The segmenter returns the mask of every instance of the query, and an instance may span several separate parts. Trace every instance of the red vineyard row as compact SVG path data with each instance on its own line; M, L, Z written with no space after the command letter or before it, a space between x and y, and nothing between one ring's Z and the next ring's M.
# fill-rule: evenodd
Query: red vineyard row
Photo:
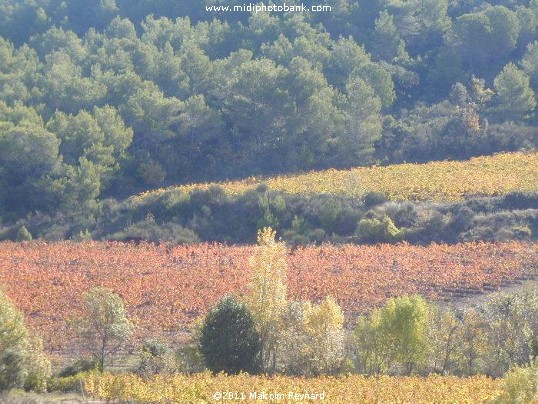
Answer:
M165 335L172 339L184 337L190 323L229 292L244 293L249 279L249 259L255 247L206 244L187 246L173 246L146 244L139 245L101 242L73 243L0 243L0 284L18 307L23 310L30 326L44 337L48 351L64 350L73 338L70 321L81 315L84 293L93 286L104 286L112 289L121 295L137 328L137 338ZM472 243L453 245L412 246L407 244L367 246L343 245L300 248L288 251L288 287L291 300L318 300L327 295L334 296L344 309L348 319L384 302L387 298L404 294L419 293L431 299L444 297L447 289L497 287L504 282L535 275L538 267L537 244L511 243Z

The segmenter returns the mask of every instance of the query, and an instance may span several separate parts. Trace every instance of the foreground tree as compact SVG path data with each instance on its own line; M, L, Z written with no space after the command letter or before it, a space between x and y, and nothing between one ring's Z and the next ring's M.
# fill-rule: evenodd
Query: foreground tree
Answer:
M356 334L358 345L358 360L360 369L368 373L381 373L389 371L392 366L399 366L404 374L410 374L424 364L429 354L428 339L428 326L430 310L426 301L420 296L403 296L389 299L382 308L373 311L369 319L360 318L357 325Z
M344 352L344 344L345 336L343 327L344 321L344 315L338 303L332 297L327 297L318 305L314 305L310 303L306 304L304 316L306 331L310 341L312 369L312 374L336 373L341 367L345 357Z
M123 347L131 335L134 327L127 317L126 311L121 297L109 289L99 287L91 290L85 295L85 316L80 320L79 327L79 334L86 348L94 355L98 362L100 370L104 370L106 362Z
M286 259L286 250L284 244L275 240L276 232L269 228L264 228L258 232L258 246L250 262L253 274L249 287L249 292L245 299L246 305L252 314L258 331L260 335L261 344L260 353L263 370L274 372L276 368L277 358L277 350L283 323L282 318L287 305L285 279L287 266Z
M484 372L495 377L502 375L516 365L531 365L533 358L538 357L538 288L530 286L516 293L498 293L491 297L486 304L480 307L480 315L484 321L487 344L487 349L484 359L486 367Z
M460 363L459 367L464 371L466 375L471 375L478 374L480 369L483 368L483 360L487 351L487 346L486 325L484 320L475 309L470 309L464 312L461 326L457 336L459 344L458 349L460 357Z
M284 317L286 327L283 331L281 347L282 355L281 365L284 371L289 374L310 376L315 375L336 373L342 369L345 357L344 349L345 335L343 328L344 317L341 309L336 301L330 297L326 297L318 306L309 302L294 302L290 304Z
M433 372L444 374L454 370L457 365L458 353L458 349L460 341L458 337L460 330L460 323L451 309L442 309L433 305L431 312L429 327L429 339L431 343L430 366Z
M237 302L233 296L224 296L216 307L209 312L203 324L200 337L200 348L209 369L214 373L223 372L230 374L236 374L242 371L256 373L259 369L260 338L255 326L252 316L243 303Z
M22 387L40 392L46 390L47 381L51 374L51 363L44 355L41 339L29 335L24 323L24 317L9 300L4 293L0 290L0 392L13 388Z
M503 393L497 398L496 402L503 403L534 403L538 401L538 362L536 359L526 366L516 366L510 369L510 371L506 373L503 379Z
M24 325L22 313L19 312L8 299L4 293L0 292L0 391L8 390L12 388L21 386L24 381L24 374L25 370L24 361L24 357L27 346L28 333Z

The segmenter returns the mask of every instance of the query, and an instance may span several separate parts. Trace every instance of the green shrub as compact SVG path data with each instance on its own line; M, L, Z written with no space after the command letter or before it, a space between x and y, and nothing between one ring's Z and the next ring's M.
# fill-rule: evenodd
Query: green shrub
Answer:
M369 192L364 195L363 202L364 200L364 205L366 208L370 208L379 205L381 205L388 201L387 197L382 193L378 192Z
M33 239L32 235L31 234L27 229L25 226L23 226L19 228L19 229L16 236L16 241L20 242L25 241L32 241Z
M272 198L268 191L264 193L259 195L258 198L258 203L260 211L261 216L257 222L257 227L260 229L265 227L269 227L278 228L279 224L278 215L282 213L286 209L285 202L282 196L278 195Z
M176 353L176 360L178 364L179 370L184 373L190 374L203 372L205 369L205 365L204 358L202 354L201 350L198 344L189 344L179 349Z
M50 377L51 371L50 361L44 356L42 343L40 339L29 335L24 323L24 319L22 313L16 309L4 293L0 290L0 392L6 390L19 387L24 387L29 390L34 390L40 392L45 391L47 387L47 382Z
M88 371L84 372L78 373L77 374L65 377L58 377L51 379L49 389L51 391L58 391L66 393L72 392L76 392L80 393L82 388L82 383L88 376L92 375L94 371Z
M161 165L157 162L149 160L151 161L142 162L138 167L137 173L140 179L146 184L152 186L156 186L163 182L166 176L166 172Z
M140 347L139 359L139 363L136 369L136 373L145 377L158 374L171 373L175 370L173 354L169 346L164 342L157 340L148 340Z
M243 303L238 302L231 296L225 296L216 307L211 310L205 319L200 336L200 347L207 366L210 370L216 373L224 371L229 374L236 374L242 371L256 373L259 369L260 336L256 330L252 316Z
M25 370L25 360L24 353L20 351L12 349L4 349L0 356L0 391L3 391L22 386L24 382Z
M171 222L160 224L156 223L152 215L148 215L146 219L129 226L123 231L114 234L111 239L124 241L133 240L143 240L153 242L172 242L183 243L185 244L199 242L199 238L192 230L184 228L179 224Z
M374 217L361 219L357 229L357 234L360 240L369 243L391 243L399 241L402 235L401 231L397 228L391 219L386 215L380 218Z
M513 367L505 376L503 382L504 391L496 400L497 403L536 403L538 399L538 360L535 360L531 365L523 367Z
M326 231L320 228L317 228L307 234L310 240L319 243L321 243L324 239L326 235Z
M58 373L58 377L64 378L76 375L82 373L98 369L99 365L97 359L93 358L80 358L72 364L65 367Z
M339 217L342 213L343 208L342 203L338 200L332 199L323 202L319 214L319 219L323 227L327 231L334 231Z

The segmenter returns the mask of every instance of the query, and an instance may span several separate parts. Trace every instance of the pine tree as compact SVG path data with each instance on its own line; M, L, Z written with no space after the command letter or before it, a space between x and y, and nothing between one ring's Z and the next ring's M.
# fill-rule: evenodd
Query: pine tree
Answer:
M505 66L500 74L494 79L494 86L497 93L497 104L495 111L501 116L506 119L520 119L528 117L536 107L537 104L534 92L530 86L530 78L521 70L516 67L512 62Z

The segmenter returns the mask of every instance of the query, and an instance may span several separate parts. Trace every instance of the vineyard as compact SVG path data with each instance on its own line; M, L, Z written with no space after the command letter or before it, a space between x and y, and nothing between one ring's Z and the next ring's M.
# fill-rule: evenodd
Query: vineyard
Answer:
M115 375L91 376L86 379L84 385L88 393L92 396L108 400L121 399L125 401L134 399L142 402L163 403L216 403L223 402L222 398L218 400L220 392L230 392L241 401L256 402L259 394L267 394L265 402L319 402L321 399L309 399L305 397L324 395L324 401L331 403L434 403L444 403L465 402L474 403L490 401L501 393L500 381L481 376L462 378L433 375L426 378L412 377L377 377L351 376L335 378L331 377L322 377L307 379L278 376L270 378L244 375L234 376L219 375L214 378L207 373L189 376L155 377L146 381L134 375ZM302 395L306 398L297 401L295 394Z
M51 352L69 349L72 338L70 321L81 314L83 293L93 286L104 286L115 290L124 299L131 318L136 325L138 338L160 335L172 340L179 340L185 337L189 324L228 292L240 293L245 290L249 277L248 262L254 247L205 244L178 246L90 242L82 243L63 242L51 244L35 243L0 243L0 283L17 306L24 311L30 326L44 336L46 348ZM387 298L404 294L419 293L431 299L446 299L458 291L477 291L496 288L506 282L535 276L538 265L537 245L512 242L500 244L474 243L451 245L412 246L407 244L393 245L359 246L347 245L300 248L288 251L288 288L291 299L319 300L326 295L333 295L343 308L348 319L384 302Z
M383 193L391 200L440 201L453 201L472 196L495 196L517 191L537 191L538 163L538 153L525 154L521 153L505 153L492 156L474 158L468 161L452 161L432 162L425 164L402 164L383 167L361 167L348 170L328 170L304 174L261 179L254 177L244 180L213 184L195 184L153 191L134 197L135 202L142 202L162 196L173 190L189 192L195 189L206 189L213 185L219 185L229 194L234 195L241 194L265 182L271 189L283 191L287 193L307 195L316 194L338 194L356 196L372 191Z

